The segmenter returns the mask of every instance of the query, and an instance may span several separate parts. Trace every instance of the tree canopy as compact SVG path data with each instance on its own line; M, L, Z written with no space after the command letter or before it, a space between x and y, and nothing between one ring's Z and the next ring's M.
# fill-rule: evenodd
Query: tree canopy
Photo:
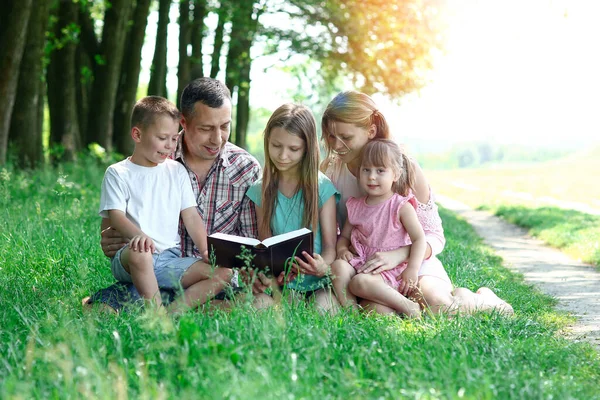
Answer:
M277 54L290 71L302 74L303 68L290 62L292 54L302 54L305 60L317 66L319 79L311 82L314 90L339 90L340 82L351 82L356 89L371 93L379 92L397 98L422 86L424 73L431 67L433 51L440 47L437 6L433 0L280 0L48 0L7 0L0 8L0 40L3 50L3 73L0 83L2 117L0 127L0 164L6 163L9 157L19 167L34 167L45 162L42 139L45 103L49 114L49 138L50 160L56 162L75 158L78 152L95 142L110 152L128 154L131 150L129 135L129 114L138 92L141 56L150 13L158 13L157 33L148 93L166 96L167 62L167 47L176 41L179 47L177 95L191 79L205 75L222 79L234 93L236 116L232 140L243 147L252 110L250 106L251 69L254 60L262 55ZM174 10L178 12L179 37L169 41L167 27Z

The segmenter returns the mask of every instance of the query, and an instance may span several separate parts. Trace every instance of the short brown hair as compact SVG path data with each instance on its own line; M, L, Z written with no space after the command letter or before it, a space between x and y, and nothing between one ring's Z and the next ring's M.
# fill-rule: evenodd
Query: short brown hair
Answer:
M131 128L137 127L143 130L155 122L157 116L162 115L168 116L177 121L181 118L181 115L175 104L163 97L159 96L147 96L137 101L133 108L131 116Z

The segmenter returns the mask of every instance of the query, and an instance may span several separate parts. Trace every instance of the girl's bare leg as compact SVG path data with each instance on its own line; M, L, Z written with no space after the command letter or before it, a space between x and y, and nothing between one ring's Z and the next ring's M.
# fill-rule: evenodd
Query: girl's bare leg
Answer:
M406 298L395 289L391 287L385 282L380 274L365 274L361 273L356 275L351 281L349 285L350 292L356 296L393 308L396 312L404 314L410 317L418 317L420 314L420 308L418 304Z
M388 314L396 314L396 311L393 309L384 305L368 300L364 299L359 302L360 307L367 313L372 312L385 315Z
M356 296L348 290L351 279L356 275L355 269L346 261L337 259L332 263L331 268L333 286L335 294L339 303L343 307L351 307L358 308L357 303Z
M481 288L475 293L466 288L456 288L453 290L451 284L443 280L433 276L420 276L419 284L424 300L425 306L435 313L445 312L450 314L454 314L459 311L463 313L471 313L479 311L489 311L496 310L505 314L510 315L514 313L512 307L507 303L501 299L491 290L485 287Z
M314 295L315 299L315 305L319 312L328 312L334 315L339 310L340 304L337 298L334 294L331 288L324 288L316 291Z

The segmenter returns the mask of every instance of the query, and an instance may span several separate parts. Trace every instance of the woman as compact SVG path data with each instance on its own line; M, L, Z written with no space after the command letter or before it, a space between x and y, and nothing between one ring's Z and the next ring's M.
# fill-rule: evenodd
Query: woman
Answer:
M371 140L377 138L390 139L390 129L384 116L379 112L373 99L366 94L355 91L346 91L338 94L328 105L322 117L322 138L327 148L327 155L320 168L331 180L342 196L337 208L337 221L340 226L344 226L347 216L346 202L351 196L356 198L364 196L357 181L363 147ZM419 277L419 284L424 301L432 311L461 312L496 309L509 314L513 313L512 307L494 294L490 289L480 288L476 294L465 288L454 289L447 274L443 272ZM438 254L444 249L445 241L441 220L435 200L425 176L418 164L412 159L415 175L414 194L418 202L417 215L425 233L427 244L425 258L427 263L429 258ZM396 266L407 260L410 253L410 245L401 247L393 251L376 253L364 264L364 269L370 270L385 266ZM389 308L373 302L362 301L362 307L384 313L394 312ZM332 271L335 277L350 271Z

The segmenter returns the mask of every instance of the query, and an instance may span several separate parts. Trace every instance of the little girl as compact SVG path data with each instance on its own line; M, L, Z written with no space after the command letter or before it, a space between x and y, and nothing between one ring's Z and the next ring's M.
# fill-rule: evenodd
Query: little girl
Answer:
M332 297L327 289L330 264L335 260L336 244L336 205L339 198L339 194L329 179L319 171L319 150L315 119L307 107L289 103L281 106L271 115L264 132L265 166L263 170L263 177L252 185L246 194L255 205L257 216L259 240L305 227L314 230L314 254L302 253L302 257L296 257L299 275L286 286L307 296L314 294L318 304L327 309L331 307Z
M415 178L412 163L395 142L384 139L373 139L364 146L359 174L359 183L366 196L358 199L350 197L347 202L348 218L337 243L337 259L332 267L335 275L333 283L336 294L342 304L356 306L356 296L390 307L397 312L411 316L418 316L420 312L419 304L406 298L417 294L419 276L426 274L447 277L443 267L439 261L433 263L433 258L427 262L427 272L422 269L426 248L425 234L416 214L417 201L412 193ZM364 267L366 262L375 252L392 250L412 243L409 260L397 266ZM356 256L348 250L350 244L355 248ZM338 275L336 271L346 271Z

